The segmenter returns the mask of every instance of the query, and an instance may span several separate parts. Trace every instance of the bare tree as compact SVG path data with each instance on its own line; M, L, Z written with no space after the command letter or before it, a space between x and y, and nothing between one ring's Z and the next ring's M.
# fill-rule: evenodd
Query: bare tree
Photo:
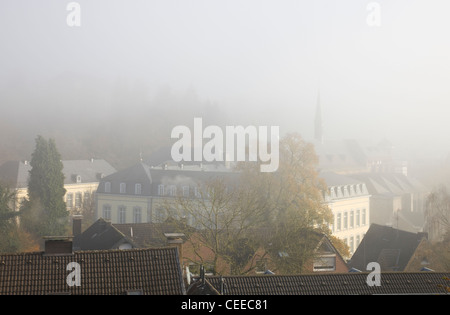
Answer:
M425 230L428 232L430 240L434 240L441 241L446 237L450 237L450 195L447 190L446 186L442 185L433 190L428 197L426 202L425 215Z

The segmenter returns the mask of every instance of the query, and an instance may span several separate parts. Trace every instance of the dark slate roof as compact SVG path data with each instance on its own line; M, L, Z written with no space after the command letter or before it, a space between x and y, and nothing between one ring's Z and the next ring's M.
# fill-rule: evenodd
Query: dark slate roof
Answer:
M369 262L376 262L380 263L382 271L403 271L416 250L420 242L427 235L423 233L414 233L396 229L386 226L375 224L371 224L368 230L354 254L349 262L349 266L360 270L366 270L366 267Z
M140 290L143 295L178 295L185 294L185 291L177 248L159 248L153 249L109 250L103 251L83 251L75 252L71 255L45 255L41 252L13 254L0 254L0 295L39 295L65 293L77 295L117 295L124 294L129 290ZM66 271L67 265L71 262L76 262L80 265L81 273L81 286L69 286L65 281L71 270Z
M450 277L450 273L419 272L415 273L381 273L381 286L368 286L367 281L368 273L354 273L330 274L277 275L243 276L207 276L203 282L199 279L191 284L187 291L188 295L214 294L235 295L363 295L386 294L447 294L445 287L449 285L449 280L444 279Z
M109 175L117 171L108 162L102 159L92 159L90 160L63 160L63 172L65 177L64 184L72 184L77 183L77 177L78 175L82 183L94 183L100 181L101 177ZM28 185L29 172L31 169L29 162L19 161L7 161L0 166L0 182L5 183L14 188L26 188Z
M79 235L74 236L73 241L73 246L74 250L97 250L118 249L120 245L127 243L133 247L137 247L132 240L125 235L121 232L108 221L107 221L102 218L97 219L92 225Z
M163 166L151 167L141 161L129 168L122 170L103 178L100 183L97 190L98 193L105 193L105 182L111 182L111 194L120 194L120 183L126 183L126 194L131 195L135 195L135 184L141 184L141 196L156 196L158 193L158 184L171 185L178 185L176 186L187 185L193 187L208 180L216 178L229 178L233 179L240 175L236 172L224 171L208 164L208 168L199 168L198 166L182 168L177 165L176 167L171 166L167 168Z
M81 179L81 183L88 183L99 182L102 177L107 176L117 171L114 167L113 167L106 161L102 159L92 159L90 160L63 160L63 170L65 177L65 184L76 183L76 176L79 175Z
M162 223L140 223L118 224L113 224L114 227L129 239L131 239L136 246L141 248L146 247L158 247L166 245L167 241L163 233L173 233L178 232L183 229L175 222L169 222L167 221Z
M6 184L11 188L23 188L28 186L28 181L29 171L31 168L28 163L21 161L7 161L0 166L0 182Z

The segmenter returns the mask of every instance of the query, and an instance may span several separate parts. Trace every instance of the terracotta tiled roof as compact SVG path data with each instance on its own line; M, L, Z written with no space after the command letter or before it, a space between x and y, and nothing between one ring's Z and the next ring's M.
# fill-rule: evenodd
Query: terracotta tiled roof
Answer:
M153 249L109 250L99 251L81 251L65 255L46 255L42 252L11 254L0 255L0 295L38 295L63 293L85 295L117 295L124 294L128 291L134 293L139 292L146 295L179 295L185 293L178 253L176 248L159 248ZM81 286L69 286L66 281L72 269L67 270L67 265L72 262L77 262L80 266Z
M448 294L444 288L449 286L449 281L443 278L450 278L450 273L443 273L425 272L415 273L393 272L393 273L381 273L381 286L368 286L367 281L368 273L317 274L293 275L235 276L214 276L206 277L204 282L198 281L193 283L188 290L187 294L214 294L221 293L225 295L361 295L384 294Z

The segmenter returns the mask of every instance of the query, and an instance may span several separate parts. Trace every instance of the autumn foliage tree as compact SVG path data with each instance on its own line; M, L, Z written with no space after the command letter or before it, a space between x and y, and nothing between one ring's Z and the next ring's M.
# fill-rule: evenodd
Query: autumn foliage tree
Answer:
M201 198L178 198L176 206L168 206L178 211L187 213L196 220L194 224L204 245L214 252L213 265L217 264L219 257L230 265L230 272L234 274L243 274L255 268L255 264L247 264L258 251L264 250L260 257L269 257L276 265L276 271L286 274L299 273L314 259L318 233L331 234L329 227L333 217L330 209L323 201L322 193L326 190L326 185L320 178L317 170L318 160L312 144L306 142L297 134L288 134L280 142L279 151L279 169L275 172L261 172L259 163L241 163L237 168L240 174L238 184L231 189L222 183L215 182L205 185ZM345 249L345 245L341 244L339 240L333 239L337 246Z
M19 227L18 222L18 217L22 214L18 211L14 211L11 206L15 200L15 192L5 185L0 184L0 252L16 252L37 250L37 244L32 239L29 234Z

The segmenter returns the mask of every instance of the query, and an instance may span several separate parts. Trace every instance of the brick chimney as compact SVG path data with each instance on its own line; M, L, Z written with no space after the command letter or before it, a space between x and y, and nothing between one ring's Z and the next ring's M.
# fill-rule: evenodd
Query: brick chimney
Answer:
M176 247L178 250L178 252L180 263L181 268L183 269L183 246L185 235L182 233L164 233L165 238L166 236L168 246L171 247Z
M73 232L72 230L73 237L80 235L82 232L82 222L83 216L81 215L75 215L72 217L73 225Z
M59 237L60 236L46 236L48 237L44 237L45 245L44 255L69 255L73 254L72 242L72 238L70 237L63 236Z

